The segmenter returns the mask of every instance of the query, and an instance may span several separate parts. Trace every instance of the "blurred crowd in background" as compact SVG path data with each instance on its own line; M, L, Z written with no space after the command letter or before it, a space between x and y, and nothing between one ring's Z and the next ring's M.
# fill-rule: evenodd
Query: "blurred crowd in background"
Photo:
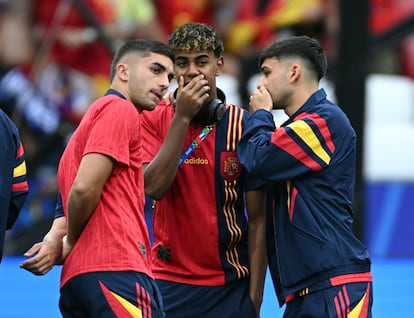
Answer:
M257 57L262 48L272 41L291 35L304 34L317 38L327 52L330 68L335 69L337 41L340 30L338 0L201 0L193 1L171 0L0 0L0 106L13 120L19 128L26 153L30 190L29 198L14 228L7 233L5 254L21 254L36 241L41 240L49 227L53 217L57 193L56 172L58 160L68 138L93 100L104 94L109 84L109 71L113 53L125 41L132 38L148 38L165 41L170 33L180 24L191 21L204 22L214 26L222 34L225 44L225 73L221 76L226 89L228 101L246 108L252 85L251 79L258 73ZM414 51L414 42L412 36L410 41L386 54L378 66L385 72L406 73L414 78L414 68L412 59L408 58ZM372 6L380 13L393 1L371 0ZM373 31L378 31L381 25L373 18Z

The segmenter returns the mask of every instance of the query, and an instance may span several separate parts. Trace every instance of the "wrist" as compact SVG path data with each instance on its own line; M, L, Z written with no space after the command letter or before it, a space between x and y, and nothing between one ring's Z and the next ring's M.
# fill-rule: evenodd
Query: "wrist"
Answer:
M173 120L174 121L181 124L186 125L184 126L188 127L192 119L192 118L186 116L178 113L175 113Z
M76 243L77 239L75 238L71 235L65 235L64 237L63 235L62 242L72 248Z

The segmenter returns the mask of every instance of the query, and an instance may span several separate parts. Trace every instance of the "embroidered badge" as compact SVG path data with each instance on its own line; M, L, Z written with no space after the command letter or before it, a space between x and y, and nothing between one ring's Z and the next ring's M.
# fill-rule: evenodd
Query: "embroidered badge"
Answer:
M146 257L147 255L145 245L140 242L138 242L138 247L143 256Z
M171 249L160 245L159 247L158 245L158 252L157 254L158 258L169 262L171 261Z
M230 181L232 181L236 179L240 176L242 169L242 167L239 160L236 152L223 152L221 153L220 162L220 167L221 173L224 179Z

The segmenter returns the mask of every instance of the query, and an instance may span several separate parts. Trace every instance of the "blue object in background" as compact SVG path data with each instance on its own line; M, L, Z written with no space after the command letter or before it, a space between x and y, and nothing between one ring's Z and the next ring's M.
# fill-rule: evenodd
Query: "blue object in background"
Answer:
M414 227L414 183L402 182L388 182L375 182L367 183L365 190L366 203L364 224L365 240L372 258L394 258L398 257L413 258L414 256L413 231Z

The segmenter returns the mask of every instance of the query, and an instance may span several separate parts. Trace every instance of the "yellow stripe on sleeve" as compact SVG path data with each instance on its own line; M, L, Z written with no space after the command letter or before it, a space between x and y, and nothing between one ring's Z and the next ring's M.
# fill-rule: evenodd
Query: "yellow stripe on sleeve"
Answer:
M289 125L290 128L308 145L317 156L327 164L331 163L330 162L331 158L327 152L323 148L318 138L315 134L310 126L303 120L299 120Z
M13 176L14 178L22 176L26 174L26 164L24 160L20 165L15 168L14 167Z

